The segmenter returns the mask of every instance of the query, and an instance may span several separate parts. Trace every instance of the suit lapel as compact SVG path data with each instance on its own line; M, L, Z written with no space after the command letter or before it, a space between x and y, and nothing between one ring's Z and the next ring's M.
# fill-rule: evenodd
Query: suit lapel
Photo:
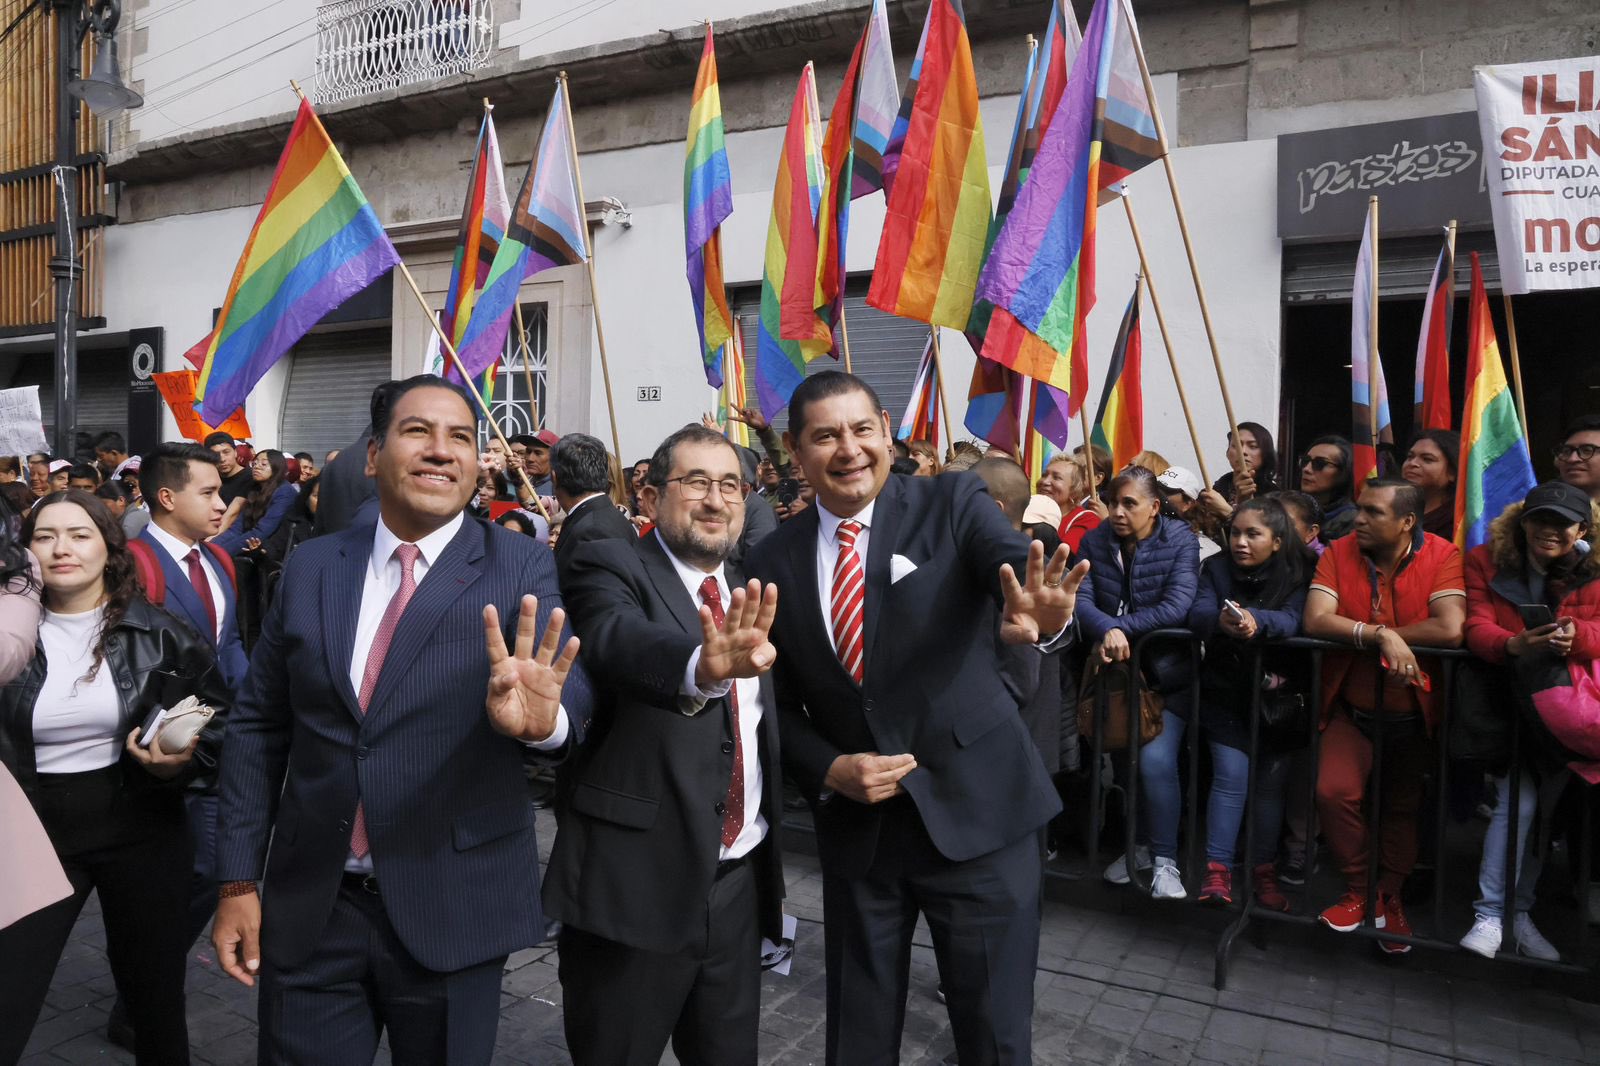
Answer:
M422 579L398 622L368 709L368 715L379 711L410 668L423 659L423 652L435 634L440 617L481 575L487 529L477 522L468 518Z
M154 550L166 576L166 598L185 615L197 631L204 633L209 643L216 647L216 632L214 628L208 629L208 618L198 593L189 578L186 566L180 565L154 538L144 537Z
M356 630L358 623L363 589L372 549L374 526L361 525L342 535L344 542L340 547L338 564L324 572L322 584L321 613L327 669L332 682L351 714L359 720L362 716L358 698L349 679Z
M876 499L869 536L868 556L865 561L864 646L863 673L869 674L874 652L876 629L881 616L883 599L890 582L891 560L897 546L898 528L902 504L903 487L899 478L890 477Z
M638 549L646 571L657 593L686 632L698 636L702 630L697 604L684 587L677 571L663 549L656 535L652 534L639 539Z

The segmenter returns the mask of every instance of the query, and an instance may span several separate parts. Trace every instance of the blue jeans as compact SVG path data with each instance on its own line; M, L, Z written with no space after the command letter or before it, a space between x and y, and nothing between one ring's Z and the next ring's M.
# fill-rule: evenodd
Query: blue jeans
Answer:
M1178 767L1186 721L1170 711L1164 711L1162 733L1140 749L1140 843L1148 845L1154 855L1176 859L1177 838L1183 800ZM1207 800L1207 861L1233 865L1246 803L1250 759L1246 752L1214 741L1209 742L1213 763L1213 785ZM1256 817L1248 861L1252 865L1273 861L1283 822L1288 756L1267 753L1258 760L1255 794Z
M1474 904L1475 913L1488 917L1504 918L1507 837L1510 820L1511 788L1509 775L1494 778L1497 800L1485 837L1479 873L1480 898ZM1532 848L1532 828L1537 806L1537 789L1531 774L1525 771L1520 776L1518 791L1518 819L1517 838L1520 852L1516 874L1516 914L1527 913L1531 908L1543 860Z

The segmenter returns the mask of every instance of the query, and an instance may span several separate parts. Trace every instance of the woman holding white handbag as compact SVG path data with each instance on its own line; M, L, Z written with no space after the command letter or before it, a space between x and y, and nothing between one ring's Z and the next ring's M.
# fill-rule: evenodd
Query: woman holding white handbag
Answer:
M23 525L21 539L41 562L44 606L35 655L26 668L0 691L0 761L15 776L43 822L74 890L71 896L0 931L0 1066L16 1061L22 1053L71 930L91 888L100 894L111 966L127 996L139 1063L183 1064L189 1062L184 996L188 887L192 868L181 789L197 776L214 773L228 699L209 642L143 599L121 527L100 501L79 489L42 498Z

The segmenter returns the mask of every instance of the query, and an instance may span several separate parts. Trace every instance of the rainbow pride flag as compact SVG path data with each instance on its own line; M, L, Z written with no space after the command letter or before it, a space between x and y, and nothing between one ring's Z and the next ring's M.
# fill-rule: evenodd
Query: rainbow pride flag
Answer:
M472 311L458 352L469 373L475 378L500 357L523 279L551 268L580 264L587 260L585 211L577 188L575 164L576 155L564 84L558 82L530 165L515 202L509 223Z
M832 335L827 323L816 314L818 291L816 261L818 246L816 222L824 181L820 152L821 134L813 67L807 62L797 86L774 184L773 209L768 228L761 295L756 374L758 398L762 411L769 419L784 407L804 376L806 363L832 348Z
M700 342L706 380L714 388L723 384L722 353L732 334L732 316L725 291L720 226L733 211L731 173L727 154L712 28L708 22L691 108L685 160L684 203L687 274Z
M818 219L818 312L830 328L840 323L845 282L847 238L851 201L882 187L882 154L899 104L884 0L875 0L869 18L848 65L830 117L822 149L826 194L821 202Z
M504 184L504 168L491 115L486 111L481 124L468 184L441 324L459 354L473 309L486 281L509 222L510 208ZM452 365L447 364L442 375L460 381ZM486 383L492 387L492 378Z
M896 434L899 440L926 440L938 447L940 426L938 390L939 386L937 365L934 359L931 333L919 363L910 398Z
M927 15L921 59L907 131L887 207L867 303L889 313L955 329L967 327L991 218L989 182L977 83L963 14L957 0L933 0Z
M1455 511L1457 545L1464 551L1488 541L1490 524L1508 506L1521 501L1536 483L1525 436L1504 371L1477 253L1471 255L1472 278L1468 322L1468 357Z
M1105 383L1091 435L1092 442L1110 452L1115 470L1123 469L1143 448L1142 344L1140 329L1140 296L1143 283L1139 281L1125 311L1113 349Z
M1020 420L1027 391L1027 379L1002 365L979 357L975 362L968 393L968 403L963 422L968 432L1000 449L1015 454L1019 446Z
M1126 0L1097 0L1072 70L1084 76L1072 76L1043 137L1028 177L986 262L978 286L978 295L996 304L981 354L1068 392L1075 412L1087 388L1087 316L1094 302L1095 229L1098 206L1116 195L1114 186L1160 155L1152 105L1142 88L1138 31Z
M719 418L724 426L724 434L730 441L743 447L750 447L750 429L744 422L730 417L730 411L736 407L741 408L746 405L745 368L741 321L736 317L732 323L729 339L721 355L724 378L719 395Z
M257 381L322 318L398 263L401 259L308 101L303 98L263 204L237 264L204 356L196 390L197 406L205 423L223 424L242 404Z
M1413 432L1425 429L1453 429L1453 418L1449 384L1450 369L1449 364L1453 311L1454 251L1448 236L1441 247L1425 301L1417 351L1414 390Z

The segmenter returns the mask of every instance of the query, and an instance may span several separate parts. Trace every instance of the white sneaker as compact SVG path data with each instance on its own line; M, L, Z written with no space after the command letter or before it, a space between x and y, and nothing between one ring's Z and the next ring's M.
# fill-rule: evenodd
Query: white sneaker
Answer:
M1527 913L1518 913L1515 918L1513 928L1518 954L1546 962L1560 962L1560 953L1535 927Z
M1103 873L1104 880L1112 884L1123 885L1128 884L1131 879L1127 868L1126 853L1106 867ZM1135 853L1137 868L1142 871L1151 869L1153 864L1152 856L1149 848L1144 846L1136 846Z
M1172 859L1160 858L1155 863L1151 894L1153 899L1182 900L1188 898L1178 867Z
M1459 942L1461 947L1485 958L1494 959L1502 943L1502 924L1499 918L1478 914L1471 929Z

